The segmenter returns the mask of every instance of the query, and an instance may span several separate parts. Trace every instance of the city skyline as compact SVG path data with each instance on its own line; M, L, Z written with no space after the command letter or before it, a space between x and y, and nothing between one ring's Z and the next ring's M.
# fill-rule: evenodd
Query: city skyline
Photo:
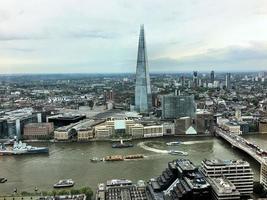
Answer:
M199 2L191 1L181 1L178 7L176 1L148 1L136 2L115 0L111 2L87 1L38 1L40 2L11 0L13 1L0 1L0 74L13 73L117 73L121 72L128 73L134 73L135 69L137 30L140 24L145 24L148 38L147 45L149 49L150 67L150 72L158 72L209 71L213 70L218 71L256 71L265 70L267 63L267 32L263 28L267 22L266 1L239 0L234 2L230 1L216 2L209 0Z

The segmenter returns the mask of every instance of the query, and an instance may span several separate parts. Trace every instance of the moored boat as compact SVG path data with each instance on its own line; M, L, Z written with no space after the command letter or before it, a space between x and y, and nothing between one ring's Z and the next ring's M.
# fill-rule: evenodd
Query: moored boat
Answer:
M60 188L69 187L73 187L75 183L74 182L72 179L65 179L61 180L52 186L55 188Z
M13 145L13 147L6 147L6 145L5 144L1 144L0 147L0 155L13 155L30 154L34 154L49 153L49 149L46 147L34 147L30 145L25 144L27 143L22 143L21 141L17 142L15 141Z

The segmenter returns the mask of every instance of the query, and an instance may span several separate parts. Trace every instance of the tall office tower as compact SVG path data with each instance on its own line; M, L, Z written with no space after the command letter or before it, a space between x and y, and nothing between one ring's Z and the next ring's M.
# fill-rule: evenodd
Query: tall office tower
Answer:
M194 117L196 112L196 107L193 95L189 96L173 95L166 95L162 96L162 118L165 119L175 119L181 117Z
M215 75L214 71L211 71L210 77L210 81L213 85L215 79Z
M198 85L198 78L197 75L198 77L197 71L193 71L193 87L197 87Z
M181 78L181 84L183 88L185 85L185 77L183 75Z
M226 89L231 89L231 75L232 74L228 73L226 75Z
M145 40L144 27L145 26L141 25L140 32L138 50L137 62L136 73L135 97L135 110L140 113L149 113L152 107L152 99L150 82L150 78L149 74L148 67L147 57Z
M202 168L203 169L201 169L204 175L210 178L217 178L223 176L227 178L231 183L233 183L242 196L246 196L252 194L253 190L253 173L249 163L247 161L239 160L203 160L201 164Z

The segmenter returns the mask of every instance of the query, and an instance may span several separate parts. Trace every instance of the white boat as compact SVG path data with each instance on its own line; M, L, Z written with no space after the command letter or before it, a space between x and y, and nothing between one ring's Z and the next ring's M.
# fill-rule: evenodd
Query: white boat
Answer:
M56 188L70 187L74 186L75 183L74 182L72 179L64 179L62 180L61 180L55 184L54 185L53 187Z
M173 142L169 142L165 144L168 146L173 146L180 145L182 143L179 141L175 141Z
M177 155L186 156L189 154L187 152L175 150L170 150L168 153L172 155Z

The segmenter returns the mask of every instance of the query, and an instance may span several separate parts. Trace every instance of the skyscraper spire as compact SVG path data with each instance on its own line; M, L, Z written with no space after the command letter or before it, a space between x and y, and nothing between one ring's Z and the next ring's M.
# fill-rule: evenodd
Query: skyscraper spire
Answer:
M150 83L150 79L148 67L147 57L145 39L144 29L144 25L141 25L140 30L139 40L138 51L137 60L136 75L135 96L135 110L138 112L143 113L147 113L151 110L152 106L151 88Z

